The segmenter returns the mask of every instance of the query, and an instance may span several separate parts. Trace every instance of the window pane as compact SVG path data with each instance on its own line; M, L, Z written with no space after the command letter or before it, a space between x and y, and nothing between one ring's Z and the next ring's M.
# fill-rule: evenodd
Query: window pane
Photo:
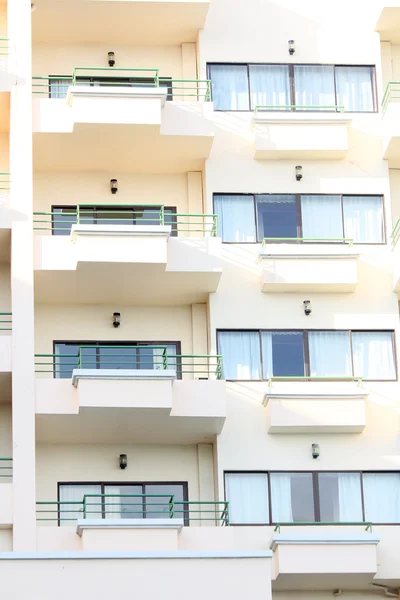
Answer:
M124 209L116 208L112 206L103 206L101 207L96 207L94 210L94 215L96 224L109 225L122 225L126 224L133 225L133 209Z
M137 369L137 353L136 348L120 346L122 347L111 347L101 346L99 349L99 369Z
M86 518L91 519L102 518L101 503L101 486L92 484L63 484L59 486L59 497L60 503L59 514L60 524L69 526L73 525L72 521L83 518L84 517L83 506L83 500L85 495L95 495L98 497L86 497ZM57 515L53 514L51 518L57 518ZM50 515L43 514L43 519L46 515L50 519Z
M79 367L79 346L76 345L61 344L55 344L54 372L55 378L71 378L73 369ZM51 371L51 365L43 366L43 370Z
M174 496L175 505L174 516L177 518L182 518L189 515L187 513L187 505L184 505L183 485L179 484L153 484L145 486L145 494L153 496L145 499L146 518L170 518L170 497Z
M103 488L106 495L104 499L105 518L109 519L134 518L143 518L143 506L144 506L142 485L107 485Z
M262 332L262 348L263 368L264 380L272 376L304 376L304 353L303 332Z
M321 521L332 522L341 522L362 521L361 479L359 473L318 473L319 490L320 510Z
M80 346L80 353L81 359L80 368L89 369L94 369L99 368L99 363L97 354L98 350L96 346Z
M391 332L353 332L352 336L354 375L373 380L395 380L396 376L394 359L393 336Z
M49 98L55 99L66 98L67 93L68 89L72 84L71 79L65 78L55 78L50 80L49 87Z
M212 83L212 96L215 110L249 110L249 99L248 84L247 65L210 65L209 70Z
M294 65L294 72L295 94L295 101L296 105L305 106L311 106L312 110L316 110L320 106L333 106L336 104L335 99L334 70L334 66L300 66Z
M257 227L258 241L262 241L265 238L297 238L297 217L295 196L289 195L256 195L257 217Z
M223 379L232 380L257 380L261 379L260 349L260 337L258 332L234 331L230 332L218 332L218 339L219 351L222 356Z
M362 112L374 110L373 91L373 67L346 66L340 67L335 67L335 72L337 95L337 101L339 105L344 106L344 111L351 111Z
M251 105L252 111L258 105L286 106L290 104L289 68L285 65L249 65L251 99Z
M383 226L383 203L381 196L348 196L343 198L343 208L344 216L345 236L352 239L356 242L383 243L384 239Z
M315 522L314 509L313 482L311 473L270 473L271 488L272 510L272 519L274 523L283 522Z
M214 210L218 217L218 236L221 237L223 242L256 242L254 200L254 196L236 195L222 195L220 196L214 196Z
M351 364L351 354L350 337L349 332L331 331L310 331L308 335L309 341L310 363L310 372L311 376L326 377L348 377L352 375Z
M400 473L363 473L363 484L365 515L365 519L374 523L400 523Z
M229 513L230 523L235 524L264 524L269 523L268 479L266 473L227 473L225 476L226 494L226 498L229 503Z
M302 229L302 237L309 239L343 239L343 230L341 200L340 196L308 196L306 195L301 197Z
M52 231L53 235L69 235L71 231L71 226L77 223L77 206L72 206L70 207L53 207L52 210L53 213L52 218ZM40 216L37 218L45 220L46 218L45 216L41 217ZM38 223L39 227L46 225Z

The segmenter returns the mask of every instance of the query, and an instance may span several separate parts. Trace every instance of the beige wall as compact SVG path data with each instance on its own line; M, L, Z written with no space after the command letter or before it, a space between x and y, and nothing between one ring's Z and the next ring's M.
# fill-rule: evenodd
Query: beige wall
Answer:
M11 405L5 404L0 406L0 457L4 458L8 458L12 457L12 418ZM1 484L1 478L0 481Z
M0 172L9 172L9 137L8 133L0 133Z

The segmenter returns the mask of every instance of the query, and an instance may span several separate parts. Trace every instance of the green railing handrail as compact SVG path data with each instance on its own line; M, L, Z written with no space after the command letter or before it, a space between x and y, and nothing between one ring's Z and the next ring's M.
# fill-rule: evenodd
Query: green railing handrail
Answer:
M80 345L77 354L35 354L35 369L35 373L51 373L55 375L69 374L75 369L93 369L101 372L103 368L134 370L140 370L132 366L132 357L128 357L125 353L103 353L101 357L103 367L99 368L98 357L84 356L84 350L91 349L96 349L108 350L112 349L154 350L162 350L160 356L151 357L139 356L140 368L147 368L152 371L172 369L183 375L213 376L217 379L222 379L222 354L169 354L167 345L119 345L89 345ZM70 362L57 365L57 360L74 359L76 363ZM115 362L119 358L123 359Z
M400 100L400 81L389 81L387 84L381 105L382 109L382 113L385 114L389 104L393 100ZM399 86L396 90L395 86Z
M282 242L286 241L291 242L330 243L339 243L348 244L350 248L354 243L354 238L313 238L291 237L276 237L274 238L263 238L262 247L266 247L264 246L268 243L277 242Z
M13 458L7 457L1 457L0 460L0 478L11 478L12 476L12 471L13 467L12 464Z
M147 225L149 221L155 225L170 225L172 232L183 233L199 233L216 237L218 233L218 215L214 213L165 213L165 205L151 205L151 209L158 209L159 212L154 211L154 216L146 216L145 220ZM134 205L125 204L115 205L115 208L107 204L107 209L102 209L101 205L97 205L95 210L91 204L79 204L70 208L76 210L63 214L70 218L76 218L76 224L80 224L85 223L87 219L92 219L95 217L97 221L107 220L107 222L114 221L120 222L122 218L117 216L112 218L107 217L109 214L118 215L118 209L121 209L121 215L125 215L128 208L132 214L128 216L133 219L137 216L141 216L147 205L132 204ZM41 231L68 231L67 225L71 226L75 223L68 223L62 218L63 213L53 211L47 212L38 211L33 213L34 230ZM93 214L84 214L85 209L90 209L94 210ZM126 219L128 223L130 219ZM57 226L62 224L65 226ZM135 224L140 225L140 222Z
M254 109L254 113L256 114L259 112L280 109L295 109L315 111L326 110L338 112L343 113L345 107L341 105L305 105L289 104L284 105L256 105Z
M0 56L8 56L9 52L9 38L0 37Z
M359 388L363 381L363 377L349 376L317 376L305 375L303 376L273 376L268 379L268 387L272 387L273 382L284 381L324 381L328 382L333 381L356 381Z
M325 521L313 522L315 521L307 522L284 522L276 523L274 530L280 533L280 528L284 526L364 526L366 531L372 532L372 527L373 523L365 521L351 521L347 522Z
M72 74L72 85L76 85L77 81L77 75L79 71L80 73L87 72L94 73L102 72L106 72L110 74L110 75L117 72L120 73L128 74L126 78L128 79L130 74L134 73L135 75L140 74L141 78L145 72L153 81L149 83L153 83L154 87L159 87L159 68L128 68L106 67L88 67L82 66L80 67L74 67ZM115 83L110 82L110 86L115 85ZM86 73L89 78L90 74Z
M0 192L1 190L5 190L9 191L10 189L10 182L11 184L10 177L10 172L0 172Z
M394 249L396 246L400 238L400 216L397 220L395 225L391 234L392 245L392 249Z
M11 331L12 329L12 313L10 312L0 312L0 331Z

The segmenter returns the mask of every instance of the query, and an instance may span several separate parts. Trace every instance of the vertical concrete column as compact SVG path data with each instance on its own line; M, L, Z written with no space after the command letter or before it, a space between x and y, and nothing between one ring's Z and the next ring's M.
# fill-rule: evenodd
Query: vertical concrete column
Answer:
M193 339L192 350L193 354L208 354L207 315L207 304L191 304L192 318L192 341Z
M11 92L10 113L10 164L11 182L10 203L12 223L11 244L11 292L13 320L12 347L12 415L13 449L13 551L27 551L36 549L35 490L35 427L34 330L33 263L33 240L32 217L33 206L32 179L32 108L31 69L31 6L29 0L15 0L8 3L8 34L11 46L15 53L15 63L17 67L17 84Z
M196 43L182 43L181 47L182 59L182 79L187 80L197 80L196 48ZM179 91L179 96L184 93L185 95L177 98L180 102L182 100L196 102L198 97L194 96L197 92L197 87L195 83L186 83L181 86L185 89Z
M381 54L382 76L382 94L381 101L387 85L389 81L394 81L393 73L392 58L392 50L390 42L381 42Z
M203 208L202 174L201 172L187 172L188 214L202 214L205 212ZM201 233L202 230L209 232L212 226L212 220L203 219L202 217L188 217L189 227L189 237L200 237L204 234Z
M197 449L198 464L199 484L199 500L202 502L213 502L215 498L214 485L214 471L213 448L212 444L198 444ZM201 526L213 526L215 522L211 521L200 521ZM207 517L213 517L210 513ZM218 516L219 512L215 514ZM207 510L211 510L211 507Z

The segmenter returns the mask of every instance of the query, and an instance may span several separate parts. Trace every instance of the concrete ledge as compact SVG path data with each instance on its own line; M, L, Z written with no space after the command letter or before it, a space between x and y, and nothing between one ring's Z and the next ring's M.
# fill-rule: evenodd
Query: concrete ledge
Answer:
M74 97L85 98L125 98L133 99L138 98L155 99L159 99L161 103L164 107L168 93L167 88L160 88L150 87L146 88L140 87L107 86L101 87L79 85L69 87L66 98L68 106L72 106Z
M190 551L142 552L88 552L82 551L60 552L0 552L0 560L62 560L101 559L205 559L268 559L272 558L272 554L271 550L257 551L235 551Z
M76 533L81 537L84 530L97 529L102 529L106 530L119 529L127 530L132 529L174 529L180 532L183 526L183 519L177 519L79 519L77 522L77 526Z
M380 540L379 536L366 532L363 534L281 534L275 534L272 538L270 544L270 549L274 551L279 545L377 545Z
M340 259L358 259L360 255L357 253L348 254L342 253L329 253L331 252L322 253L324 252L304 254L294 253L280 253L272 251L268 253L259 253L260 260L271 258L288 259L325 259L329 258Z
M72 376L72 384L77 388L80 379L109 380L172 380L176 379L176 371L171 369L163 370L117 369L74 369Z
M270 111L261 111L254 115L253 120L254 124L286 124L306 123L309 124L346 124L352 122L352 117L347 114L333 111L329 112L315 111L300 111L296 112L290 111L284 111L272 110Z
M171 226L159 225L153 225L149 226L141 225L110 225L95 224L91 225L73 225L71 229L71 240L74 244L78 235L93 236L128 236L132 237L141 236L152 236L169 238L171 234Z

